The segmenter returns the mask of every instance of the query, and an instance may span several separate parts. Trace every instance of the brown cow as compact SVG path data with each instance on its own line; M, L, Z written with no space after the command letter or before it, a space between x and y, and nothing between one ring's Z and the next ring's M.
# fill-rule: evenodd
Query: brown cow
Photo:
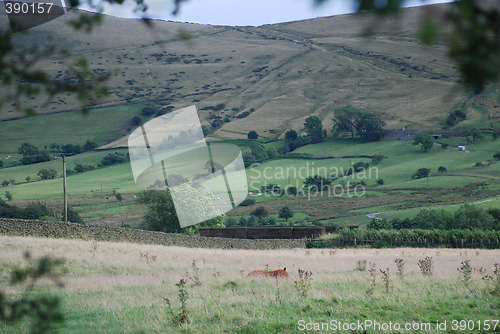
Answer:
M280 269L272 271L260 270L256 270L251 272L246 276L249 277L269 277L278 278L289 277L289 275L286 270L285 266L284 269Z

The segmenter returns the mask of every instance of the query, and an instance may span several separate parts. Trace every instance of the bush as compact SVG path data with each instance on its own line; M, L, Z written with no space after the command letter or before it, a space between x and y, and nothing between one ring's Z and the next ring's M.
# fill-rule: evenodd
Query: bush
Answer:
M32 202L28 204L21 214L23 216L18 218L31 219L39 219L42 217L53 217L54 215L54 211L47 206L47 204L40 201L35 201L37 202Z
M85 172L91 170L95 169L95 167L91 165L76 164L74 171L77 173Z
M383 185L384 184L384 180L381 178L380 178L376 180L376 183L379 185Z
M116 199L120 202L123 200L123 196L119 193L116 193L115 195Z
M259 136L257 132L253 130L248 132L247 137L250 140L254 140L258 139Z
M9 202L10 201L13 199L13 195L8 191L5 191L5 196Z
M286 191L287 195L297 195L298 191L296 187L292 186L288 187L287 186Z
M247 198L241 202L240 205L241 206L250 206L255 204L256 202L257 201L253 198Z
M495 154L494 153L493 157L499 160L500 160L500 152Z
M262 206L258 206L252 213L252 215L258 218L262 218L267 216L269 215L269 211L264 207Z
M75 210L70 206L68 206L67 215L68 222L78 223L80 224L84 224L84 222L83 220ZM64 210L63 208L62 217L63 222L64 220Z
M53 179L57 176L57 172L55 169L51 168L43 168L45 169L41 169L37 174L42 180Z
M443 166L441 166L438 168L438 172L442 173L443 172L447 172L447 168Z
M418 179L428 177L430 172L430 169L426 168L420 168L413 176L413 178Z
M142 115L147 117L155 115L157 111L155 107L151 105L148 105L142 108L141 113Z
M133 126L138 126L142 124L142 121L140 117L138 116L134 116L130 121L130 125Z
M483 166L483 162L479 161L475 163L475 167L479 167Z
M381 162L385 157L382 155L375 155L373 156L372 157L372 164L377 164Z
M372 218L372 219L368 225L367 228L373 230L388 230L393 228L392 224L385 218L384 219L380 219Z
M97 148L97 144L93 142L92 142L89 140L87 140L83 146L83 150L85 151L89 151L94 149Z
M2 182L2 186L5 187L6 187L11 183L7 180L3 180Z
M442 150L443 149L447 149L449 146L449 144L443 143L441 145Z
M101 163L103 166L107 166L125 162L129 159L128 158L125 154L117 152L115 153L111 153L105 156L101 161Z

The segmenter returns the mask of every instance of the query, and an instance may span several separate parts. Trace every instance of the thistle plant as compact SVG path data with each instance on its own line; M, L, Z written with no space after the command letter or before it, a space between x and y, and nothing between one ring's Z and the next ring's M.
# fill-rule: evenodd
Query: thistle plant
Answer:
M370 274L370 288L367 293L371 295L372 294L373 294L377 285L376 280L376 275L377 271L375 265L376 264L371 263L370 265L370 269L368 270Z
M299 279L296 281L294 281L296 289L301 297L306 297L311 287L312 276L312 272L309 272L305 270L299 269L298 270Z
M462 274L462 279L466 287L469 288L470 286L470 282L472 278L472 268L470 265L470 260L463 260L465 261L461 261L461 264L459 268L456 269Z
M366 270L367 260L358 260L356 263L356 269L360 271L364 271Z
M397 258L395 261L395 262L397 266L398 272L398 276L401 278L405 277L404 276L404 266L405 264L403 259L401 258Z
M386 294L389 294L390 290L390 283L389 268L385 268L387 269L385 270L380 269L381 275L382 273L382 278L384 282L385 290Z
M432 257L426 256L425 259L422 259L418 261L418 265L421 271L423 276L432 276L433 274L433 262Z
M174 311L173 307L169 298L165 297L164 299L166 302L173 322L179 325L188 324L189 322L189 318L187 306L187 302L189 297L187 292L186 285L187 281L185 279L181 279L176 285L178 288L178 298L181 305L177 314Z

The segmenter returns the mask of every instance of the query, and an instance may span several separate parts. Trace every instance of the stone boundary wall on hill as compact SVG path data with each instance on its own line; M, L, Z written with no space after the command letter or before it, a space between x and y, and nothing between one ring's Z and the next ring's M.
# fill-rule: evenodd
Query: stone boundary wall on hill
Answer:
M195 248L247 249L282 249L305 248L306 244L306 239L270 239L266 240L258 239L251 240L245 239L235 239L225 238L192 236L181 234L173 234L116 227L94 226L83 225L72 223L32 220L10 219L0 218L0 235L11 236L23 236L90 240L116 242L127 242L143 244L149 244Z

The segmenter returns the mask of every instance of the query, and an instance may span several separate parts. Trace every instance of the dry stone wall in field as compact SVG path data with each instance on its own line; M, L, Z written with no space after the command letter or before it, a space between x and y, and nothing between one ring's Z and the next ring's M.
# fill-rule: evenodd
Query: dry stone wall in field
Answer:
M70 223L47 221L32 220L10 219L0 218L0 235L15 236L22 236L56 238L89 240L119 242L127 242L145 244L153 244L171 246L177 246L193 248L252 249L278 249L305 248L306 241L297 239L265 240L257 239L253 240L210 237L192 236L181 234L174 234L116 227L94 226L90 226Z

